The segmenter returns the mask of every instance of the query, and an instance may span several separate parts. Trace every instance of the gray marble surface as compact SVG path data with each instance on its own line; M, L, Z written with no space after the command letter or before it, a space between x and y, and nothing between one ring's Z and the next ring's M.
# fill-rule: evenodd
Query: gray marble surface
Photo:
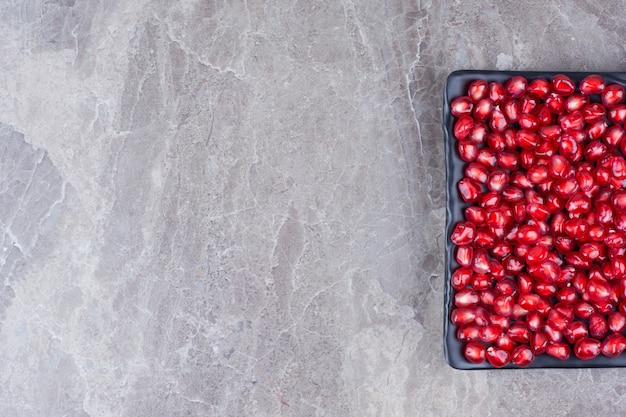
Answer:
M34 416L564 416L617 415L625 406L626 378L623 369L587 370L455 371L445 363L442 350L445 177L441 119L442 90L447 73L463 69L625 70L624 6L620 1L366 0L319 1L5 0L0 6L0 278L0 416Z

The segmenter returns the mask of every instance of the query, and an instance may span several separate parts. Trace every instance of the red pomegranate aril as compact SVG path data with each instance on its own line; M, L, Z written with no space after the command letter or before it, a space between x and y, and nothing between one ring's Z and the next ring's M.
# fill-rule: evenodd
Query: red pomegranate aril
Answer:
M474 254L471 267L474 272L479 273L485 274L489 272L490 264L490 259L488 254L485 249L479 249L474 251Z
M528 83L527 89L528 93L534 94L541 99L544 99L551 91L551 83L547 80L542 78L538 78L533 80Z
M609 300L608 299L611 293L611 288L608 282L600 278L593 277L587 282L586 291L591 301L597 302Z
M462 267L457 269L452 273L451 280L451 284L454 289L458 291L459 290L464 289L471 283L473 276L473 272L470 268L466 267Z
M566 339L569 343L574 344L579 340L584 337L588 337L588 331L587 327L584 322L578 321L572 321L564 331L563 334Z
M587 337L584 337L579 339L576 343L574 348L574 352L575 356L582 360L590 360L598 356L601 352L601 342L595 339Z
M475 157L476 162L481 164L488 168L493 168L497 166L498 160L496 152L492 149L488 148L482 148L477 152L476 159ZM467 161L470 162L472 161Z
M544 182L548 180L549 174L548 167L545 165L536 165L530 167L527 172L527 177L529 181L533 184L539 184Z
M475 160L479 154L479 150L477 145L469 140L462 140L457 143L457 148L459 156L463 161L467 162L471 162Z
M558 139L562 133L562 129L561 129L560 125L545 125L538 128L538 133L541 139L549 141L553 141Z
M552 91L563 96L568 96L574 93L575 89L576 89L576 85L573 80L569 77L563 74L556 74L552 79Z
M579 218L580 219L573 218L575 219L566 220L564 224L564 231L567 235L573 239L580 241L584 241L587 236L589 226L586 220Z
M565 209L571 214L581 214L589 212L591 210L592 204L591 199L581 192L577 192L566 202Z
M491 115L493 108L493 104L492 100L488 98L485 98L476 103L474 107L473 112L474 119L478 121L483 121L488 119Z
M548 317L546 322L550 328L559 331L564 331L567 327L571 321L555 308L548 313Z
M611 312L608 316L608 325L609 329L613 332L620 333L626 328L626 316L619 312Z
M520 164L523 168L528 169L533 166L537 164L538 160L537 159L538 155L536 154L535 150L526 149L522 149L520 152Z
M465 178L458 182L458 188L461 196L465 202L475 202L479 197L482 190L479 184L473 180L469 178Z
M526 130L519 130L517 133L516 144L523 149L529 149L527 150L533 149L541 143L541 139L537 133L532 131Z
M506 295L511 296L517 294L517 286L514 280L510 278L503 278L498 281L495 286L496 291L501 295Z
M486 290L482 290L479 295L480 299L480 304L485 307L491 308L493 306L493 302L497 294L494 289L488 289Z
M483 145L486 143L489 132L489 130L485 123L477 122L472 129L469 134L467 138L470 141L478 145Z
M601 75L597 74L591 74L582 79L579 85L579 89L583 94L590 95L601 94L605 87L605 83L604 79Z
M623 125L626 120L626 104L618 104L609 110L608 115L609 120L615 125Z
M559 330L555 329L548 324L546 323L543 328L543 332L544 332L548 340L552 343L557 343L562 341L563 339L563 332Z
M458 291L457 291L454 298L454 302L456 307L470 307L479 304L479 297L478 293L474 290L470 289L463 289Z
M506 333L516 342L525 344L530 342L531 333L529 329L525 323L521 321L519 321L512 324Z
M505 270L511 275L515 275L522 271L524 264L515 256L510 255L505 257L502 264Z
M570 346L564 342L551 342L545 347L545 351L548 355L561 360L565 360L569 359L571 352Z
M495 105L499 104L505 100L507 94L506 90L502 84L498 82L492 82L488 84L489 93L489 97Z
M611 248L623 248L626 244L626 236L622 232L616 231L609 231L606 236L603 240L603 243L607 246Z
M458 246L463 245L468 245L472 243L474 239L476 231L476 227L473 223L469 222L458 222L455 226L450 238L453 243Z
M585 121L582 112L578 111L575 111L571 113L565 113L559 117L559 123L562 129L566 131L575 130L580 130L584 128Z
M486 98L489 93L488 83L484 80L474 80L469 84L468 89L468 96L474 104L476 103L485 98Z
M471 284L472 289L476 291L480 291L488 289L492 287L492 279L486 274L480 273L476 273L473 277Z
M500 168L507 170L514 170L518 167L519 163L519 155L516 151L506 150L497 154L497 163Z
M458 246L456 252L456 256L455 258L458 264L464 267L469 267L472 265L473 255L473 248L470 246Z
M530 344L531 349L535 355L539 355L545 353L547 348L549 344L549 341L545 333L541 330L538 330L532 333Z
M555 116L547 106L543 104L540 104L535 111L535 115L538 119L541 125L550 125L554 124L555 120Z
M626 192L616 192L613 196L612 203L614 208L618 211L622 211L626 212Z
M466 308L457 308L453 309L450 315L450 319L452 324L456 326L461 326L470 323L474 322L476 316L474 308L464 307Z
M607 153L607 146L603 143L599 141L593 141L588 144L585 148L584 153L587 160L593 162L599 161L605 157Z
M514 98L519 98L525 93L528 86L528 82L525 77L519 76L512 76L504 85L505 89L508 95Z
M497 296L494 300L493 311L500 316L504 317L508 317L512 314L514 305L514 300L512 296L500 295L502 296Z
M608 148L613 149L620 147L623 139L626 134L626 132L622 126L618 125L615 125L608 127L604 133L603 139L604 143L606 143Z
M494 324L490 324L485 326L480 329L479 336L480 340L486 343L492 343L496 341L499 337L502 332L500 326Z
M473 323L469 323L460 327L457 331L457 338L458 340L467 342L472 341L480 341L480 329L483 327Z
M489 321L490 324L497 325L502 331L506 331L509 327L510 325L510 321L509 317L502 316L495 313L491 313L488 317Z
M536 309L544 310L547 308L551 308L551 305L546 299L554 296L557 292L557 288L554 284L545 282L539 281L535 283L534 288L535 293L542 297L537 305Z
M610 84L605 87L601 94L601 99L602 103L606 108L610 109L616 106L622 102L624 98L625 94L624 87L618 84Z
M580 190L584 192L589 192L594 188L595 182L594 176L592 172L588 171L576 172L576 179L580 187Z
M580 249L580 255L584 258L589 261L593 261L597 259L604 254L604 246L596 242L589 242L582 245Z
M561 270L558 264L551 260L547 260L539 265L538 270L539 277L546 283L553 283L557 281L560 274Z
M516 202L520 202L524 199L524 194L522 190L514 186L509 186L502 190L502 198L506 201L512 203Z
M571 95L566 99L565 110L570 113L576 111L583 111L586 106L589 102L589 99L585 94L575 93Z
M522 114L533 114L537 109L540 103L539 98L532 94L525 94L519 99L520 107Z
M494 150L498 152L505 150L507 146L504 137L502 133L496 132L492 132L487 135L487 144L489 148Z
M507 129L508 124L507 120L503 112L497 108L494 108L491 113L491 116L489 120L489 126L492 131L499 132L503 132Z
M605 338L602 342L601 351L603 355L607 357L612 358L616 357L622 354L626 349L626 337L619 333L612 333Z
M489 230L485 228L477 229L475 237L474 242L475 247L479 248L483 248L487 249L492 248L495 243L495 238L493 234ZM491 263L489 268L493 268L493 263ZM492 273L493 275L493 270Z
M494 170L489 176L488 184L488 188L492 191L497 192L501 192L509 183L509 174L502 170Z
M594 307L588 302L583 300L578 300L574 305L574 312L576 316L582 319L587 319L596 312Z
M513 99L509 99L500 107L508 123L513 123L517 122L521 114L520 106L518 100Z
M598 140L605 137L607 131L608 125L602 120L596 122L588 127L585 131L587 135L590 140ZM612 144L610 147L614 147Z
M499 207L501 200L501 195L496 192L491 191L485 193L481 195L478 200L479 205L487 210L496 208L499 213L503 215L502 211ZM505 224L503 221L502 226ZM491 225L488 223L489 227Z
M561 155L555 155L550 158L549 168L549 172L552 177L556 178L560 178L564 179L569 177L572 173L572 167L570 163L566 158Z
M466 344L464 351L464 356L467 360L469 362L473 364L482 364L486 359L486 347L482 343L476 342L471 341Z
M584 108L583 112L583 116L586 122L590 124L604 119L606 115L606 108L602 104L598 103L591 103Z
M577 292L574 288L570 286L571 287L564 287L559 290L556 295L557 301L567 304L573 304L578 298Z
M501 368L509 364L510 360L510 356L508 351L495 346L491 346L487 348L486 354L488 362L493 366L497 368Z
M556 93L549 93L544 102L547 109L553 114L561 114L565 107L565 101L564 97Z
M517 233L517 239L519 243L523 244L527 244L531 245L536 243L540 236L540 229L536 226L532 226L527 224L520 227Z
M526 345L519 345L512 351L511 356L511 363L517 366L522 368L527 367L535 360L535 356L530 348Z
M626 160L622 157L618 156L614 156L612 159L611 167L614 178L621 180L626 178ZM623 188L621 182L619 184L619 188Z
M517 131L518 130L511 127L507 127L503 133L503 137L506 144L506 147L511 150L516 148L517 144L516 143Z
M538 265L547 259L549 250L546 246L542 245L537 245L530 248L526 254L526 260L528 264L534 265Z
M471 116L467 115L462 115L464 116L459 117L456 122L454 126L454 134L455 138L460 140L465 138L469 135L475 124L474 120Z
M466 96L462 96L456 98L451 101L450 108L452 115L456 117L460 117L466 115L471 115L473 107L473 104L470 98Z
M589 322L588 326L591 337L598 338L603 338L607 333L609 329L607 320L606 320L604 315L598 312L594 312L596 313L591 314L589 318Z

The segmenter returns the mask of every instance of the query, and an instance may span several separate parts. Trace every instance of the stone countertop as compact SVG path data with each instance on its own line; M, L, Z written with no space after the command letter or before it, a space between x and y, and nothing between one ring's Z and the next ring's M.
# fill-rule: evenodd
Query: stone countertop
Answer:
M443 85L448 74L457 69L622 71L625 67L623 4L617 1L353 1L222 2L199 0L74 1L6 0L0 7L0 146L0 225L2 232L0 266L0 415L5 416L494 416L602 416L622 410L626 383L623 369L458 371L445 364L442 345L445 178L441 110Z

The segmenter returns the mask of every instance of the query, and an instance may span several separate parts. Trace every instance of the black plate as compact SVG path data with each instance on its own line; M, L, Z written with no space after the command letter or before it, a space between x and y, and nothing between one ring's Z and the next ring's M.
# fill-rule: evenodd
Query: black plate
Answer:
M446 257L445 262L446 276L444 300L444 350L446 360L451 367L458 369L496 369L486 361L482 364L475 365L470 363L464 358L462 350L465 344L456 339L457 328L449 322L449 317L453 304L454 291L450 283L450 275L458 266L453 255L454 246L449 239L454 226L459 221L464 220L463 210L468 206L460 198L456 185L463 178L463 170L466 163L460 159L457 153L453 129L454 117L449 110L451 100L459 96L467 95L467 88L470 82L477 79L483 79L489 82L497 81L503 83L514 75L521 75L530 80L541 78L549 80L556 74L565 74L578 83L586 76L592 72L538 72L492 71L463 70L451 73L447 80L444 92L443 115L443 128L445 136L446 162L447 211L446 216ZM626 353L614 358L608 358L601 355L592 360L584 361L574 357L573 350L570 359L564 361L553 358L545 354L538 356L528 368L583 368L626 367ZM626 73L593 72L595 74L601 74L605 79L607 84L616 83L626 86ZM513 365L509 365L504 368L518 368Z

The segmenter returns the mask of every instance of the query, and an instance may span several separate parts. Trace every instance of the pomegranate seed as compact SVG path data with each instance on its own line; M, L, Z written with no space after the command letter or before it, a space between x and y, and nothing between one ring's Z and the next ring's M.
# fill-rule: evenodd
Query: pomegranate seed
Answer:
M470 323L459 327L457 334L457 339L461 341L467 341L465 342L474 341L480 341L480 329L483 327L476 325L478 324Z
M588 336L588 331L587 327L584 322L578 321L572 321L568 326L563 332L564 336L568 341L569 343L574 344L580 339Z
M511 356L511 363L519 367L526 367L530 365L534 360L535 356L531 349L526 345L519 345L512 351Z
M579 87L580 91L584 94L589 95L601 94L605 87L605 82L603 77L596 74L592 74L587 76L581 80Z
M602 103L606 108L610 109L616 106L622 102L624 98L625 94L624 87L618 84L610 84L605 87L601 94Z
M575 356L582 360L589 360L594 358L598 356L601 352L601 342L593 338L583 337L578 340L575 345L574 350Z
M565 360L569 359L571 352L570 346L566 343L562 342L551 342L545 347L545 351L548 355L561 360Z
M508 95L514 98L519 98L525 93L528 86L528 81L524 77L520 76L513 76L506 82L505 86L506 92L507 90Z
M601 338L605 336L609 330L608 323L603 314L597 312L590 315L589 319L589 332L592 337L597 338Z
M626 337L619 333L612 333L605 338L602 343L601 350L602 354L610 358L616 357L623 353L626 348Z
M489 346L486 351L486 356L489 363L493 366L497 368L501 368L509 364L510 360L510 356L508 351L504 349L493 346Z
M556 74L552 79L552 89L554 92L563 96L568 96L574 93L575 89L576 89L576 85L573 80L569 77L563 74Z
M451 101L450 108L451 112L455 117L459 117L467 115L471 115L473 107L473 104L470 98L466 96L462 96L456 98Z
M479 364L483 363L486 359L486 348L483 344L476 342L471 341L466 344L464 351L464 355L467 360L473 364Z
M489 97L495 105L502 103L506 97L507 92L503 85L498 82L492 82L488 84L489 93Z

